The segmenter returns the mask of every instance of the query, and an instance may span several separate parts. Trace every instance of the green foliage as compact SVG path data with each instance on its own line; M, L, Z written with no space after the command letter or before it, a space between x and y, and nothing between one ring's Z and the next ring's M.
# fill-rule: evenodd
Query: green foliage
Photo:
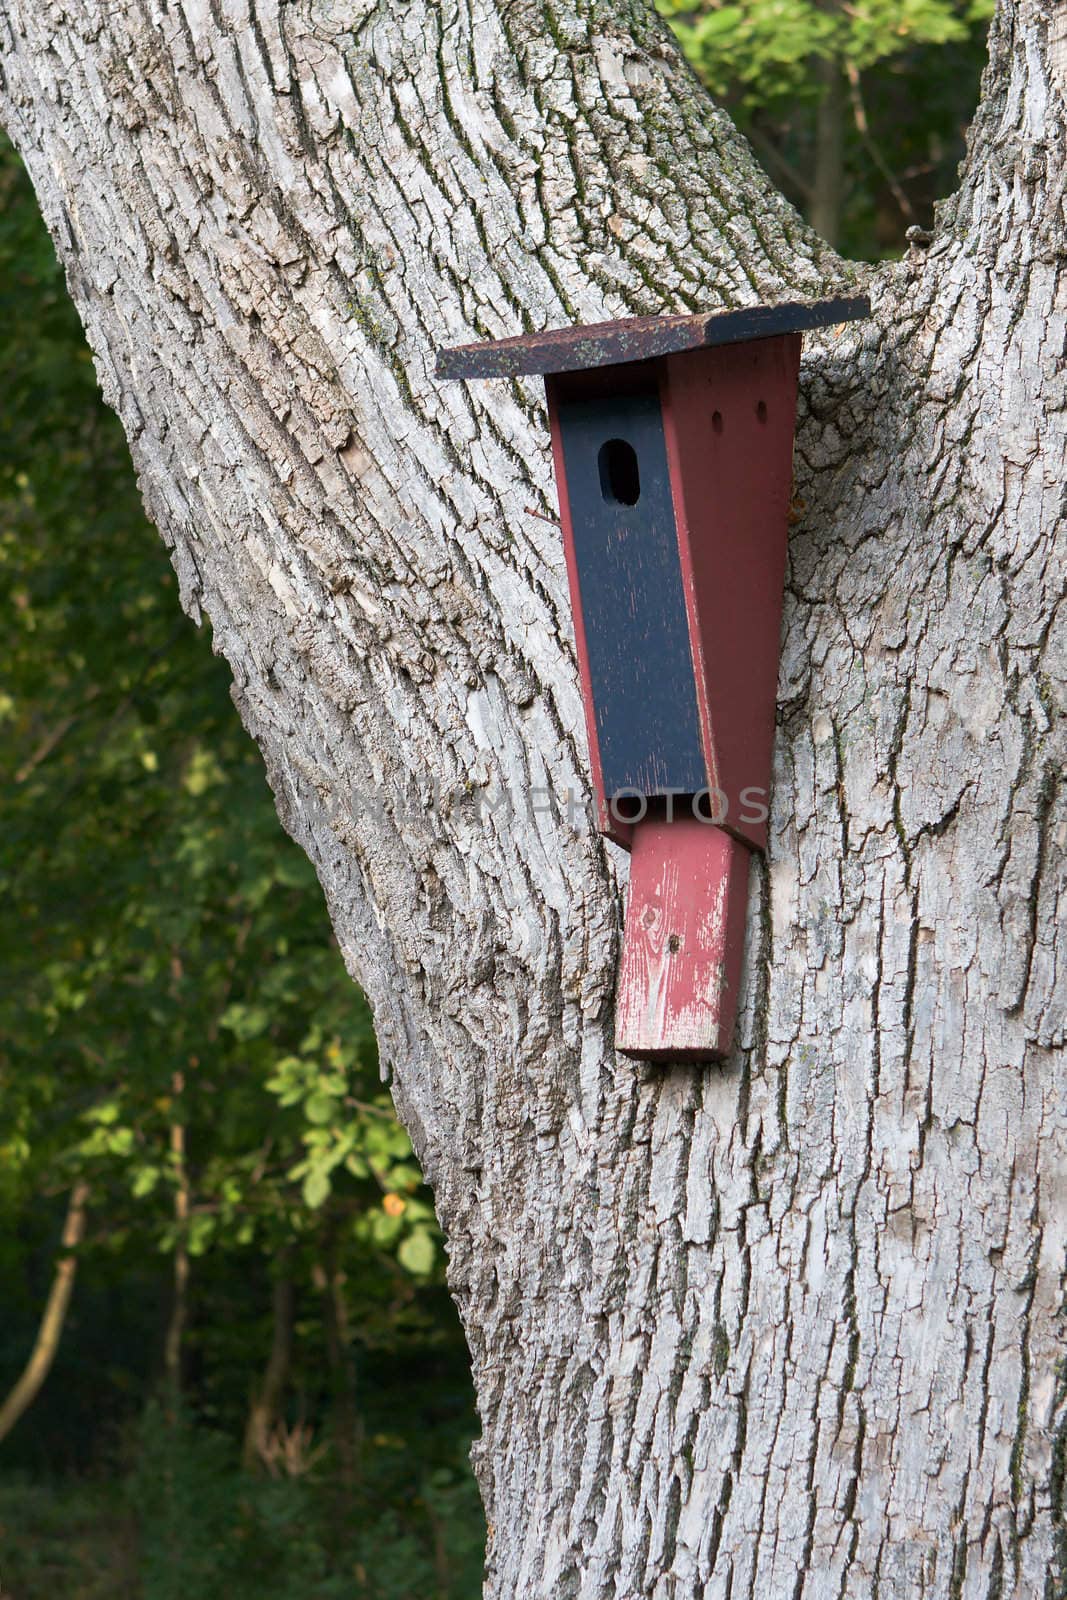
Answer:
M127 1491L141 1553L138 1574L144 1600L185 1600L188 1595L224 1595L231 1600L415 1600L476 1600L480 1593L484 1526L476 1490L464 1462L449 1462L447 1433L444 1459L436 1461L406 1438L381 1432L367 1442L362 1479L340 1495L325 1463L298 1477L252 1478L240 1471L232 1441L179 1413L170 1421L161 1407L151 1406L137 1425Z
M809 0L724 0L695 11L689 0L663 0L663 13L673 19L682 46L714 94L726 100L736 95L747 110L819 98L820 88L810 69L814 58L824 57L865 71L917 46L967 41L973 24L987 22L992 10L991 0L862 0L855 5L832 7Z
M828 0L656 0L698 74L752 140L771 174L803 209L810 211L821 158L816 119L819 106L838 84L846 186L841 243L854 256L873 258L902 249L904 229L913 222L930 225L933 202L951 192L967 123L975 107L992 0L858 0L850 5Z
M170 1423L158 1406L149 1407L137 1432L134 1467L127 1484L138 1530L141 1553L139 1573L144 1600L184 1600L191 1595L243 1597L262 1596L267 1600L325 1599L342 1591L329 1580L327 1553L315 1536L308 1487L304 1482L245 1479L240 1472L233 1443L223 1435L195 1424L181 1411Z
M485 1530L478 1496L454 1431L444 1430L437 1453L401 1435L378 1433L368 1443L362 1480L341 1500L326 1462L300 1477L256 1478L241 1471L232 1440L180 1410L172 1417L152 1403L129 1433L127 1472L120 1482L68 1480L46 1485L15 1477L0 1480L0 1592L9 1600L110 1600L123 1595L140 1600L189 1600L190 1596L231 1600L479 1600Z
M136 1536L134 1524L116 1485L72 1482L41 1484L20 1476L0 1480L0 1594L9 1600L111 1600L135 1594Z

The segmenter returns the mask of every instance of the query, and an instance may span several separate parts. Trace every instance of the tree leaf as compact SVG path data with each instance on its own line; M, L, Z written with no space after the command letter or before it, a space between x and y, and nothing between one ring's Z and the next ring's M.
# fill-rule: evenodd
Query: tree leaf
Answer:
M324 1125L333 1120L337 1112L338 1104L333 1097L321 1091L317 1091L309 1097L304 1106L305 1115L310 1122L317 1125Z
M422 1229L418 1229L404 1239L398 1250L398 1259L405 1269L415 1275L426 1275L432 1270L436 1255L435 1243L428 1232Z
M319 1209L329 1196L331 1191L331 1184L328 1174L320 1168L316 1168L309 1173L303 1183L303 1197L306 1204L312 1210Z

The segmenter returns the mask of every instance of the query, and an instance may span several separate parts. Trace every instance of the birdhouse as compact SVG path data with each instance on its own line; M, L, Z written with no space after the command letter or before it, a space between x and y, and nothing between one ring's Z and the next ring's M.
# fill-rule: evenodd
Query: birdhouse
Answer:
M436 370L443 379L544 375L599 829L633 854L616 1004L616 1045L622 1053L649 1060L719 1059L730 1050L740 982L751 853L766 847L796 401L802 331L870 315L866 296L703 314L630 319L442 350Z

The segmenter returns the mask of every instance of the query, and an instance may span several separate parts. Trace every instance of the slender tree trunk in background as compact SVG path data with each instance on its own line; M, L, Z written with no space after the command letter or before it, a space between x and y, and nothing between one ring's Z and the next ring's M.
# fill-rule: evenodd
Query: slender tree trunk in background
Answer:
M770 848L752 884L746 983L735 1055L721 1069L648 1068L614 1056L612 1007L626 859L593 832L581 704L540 384L436 382L435 346L533 327L839 290L857 279L776 193L640 0L371 0L143 5L132 0L6 0L0 15L0 113L24 154L191 615L209 612L243 718L262 749L283 821L316 863L343 951L374 1005L384 1069L437 1198L483 1421L474 1459L491 1526L486 1593L494 1600L1048 1599L1062 1591L1067 1380L1061 1374L1065 1232L1065 633L1063 570L1066 125L1058 14L1033 0L1003 0L962 184L928 251L867 272L875 318L806 343L795 463L801 519L791 531Z
M252 1471L264 1461L267 1441L278 1417L290 1370L294 1305L294 1288L289 1266L290 1251L283 1251L278 1273L272 1287L272 1339L270 1351L260 1386L252 1397L243 1446L243 1463L245 1470Z
M170 1133L170 1155L174 1188L173 1209L175 1236L172 1277L172 1302L164 1343L164 1380L168 1405L174 1407L181 1397L183 1348L188 1316L190 1269L188 1234L191 1201L186 1148L185 1110L185 1074L177 1069L172 1076L171 1090L175 1114Z
M60 1255L55 1267L51 1289L42 1315L33 1349L22 1374L0 1406L0 1441L8 1435L36 1398L48 1375L58 1349L71 1299L77 1270L76 1251L84 1236L89 1191L87 1184L78 1181L71 1190L60 1243Z
M844 194L844 152L845 84L840 62L834 57L820 57L816 59L815 75L821 90L816 113L815 156L811 203L809 217L812 226L829 244L836 246L839 240Z
M332 1411L332 1433L337 1455L340 1483L346 1492L354 1486L358 1475L361 1440L361 1425L356 1398L355 1376L351 1348L351 1337L344 1291L344 1278L338 1266L335 1240L327 1241L325 1265L317 1273L323 1297L323 1318L331 1385Z

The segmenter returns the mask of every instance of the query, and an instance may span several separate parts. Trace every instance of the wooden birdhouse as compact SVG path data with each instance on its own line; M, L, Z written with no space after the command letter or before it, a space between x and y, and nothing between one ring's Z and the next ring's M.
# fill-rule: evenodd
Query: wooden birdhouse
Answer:
M545 382L599 828L633 853L616 1007L618 1050L648 1060L702 1060L723 1057L730 1049L739 991L751 852L766 846L798 371L803 330L870 315L869 301L863 296L705 314L631 319L448 349L438 355L438 376L465 379L541 374Z

